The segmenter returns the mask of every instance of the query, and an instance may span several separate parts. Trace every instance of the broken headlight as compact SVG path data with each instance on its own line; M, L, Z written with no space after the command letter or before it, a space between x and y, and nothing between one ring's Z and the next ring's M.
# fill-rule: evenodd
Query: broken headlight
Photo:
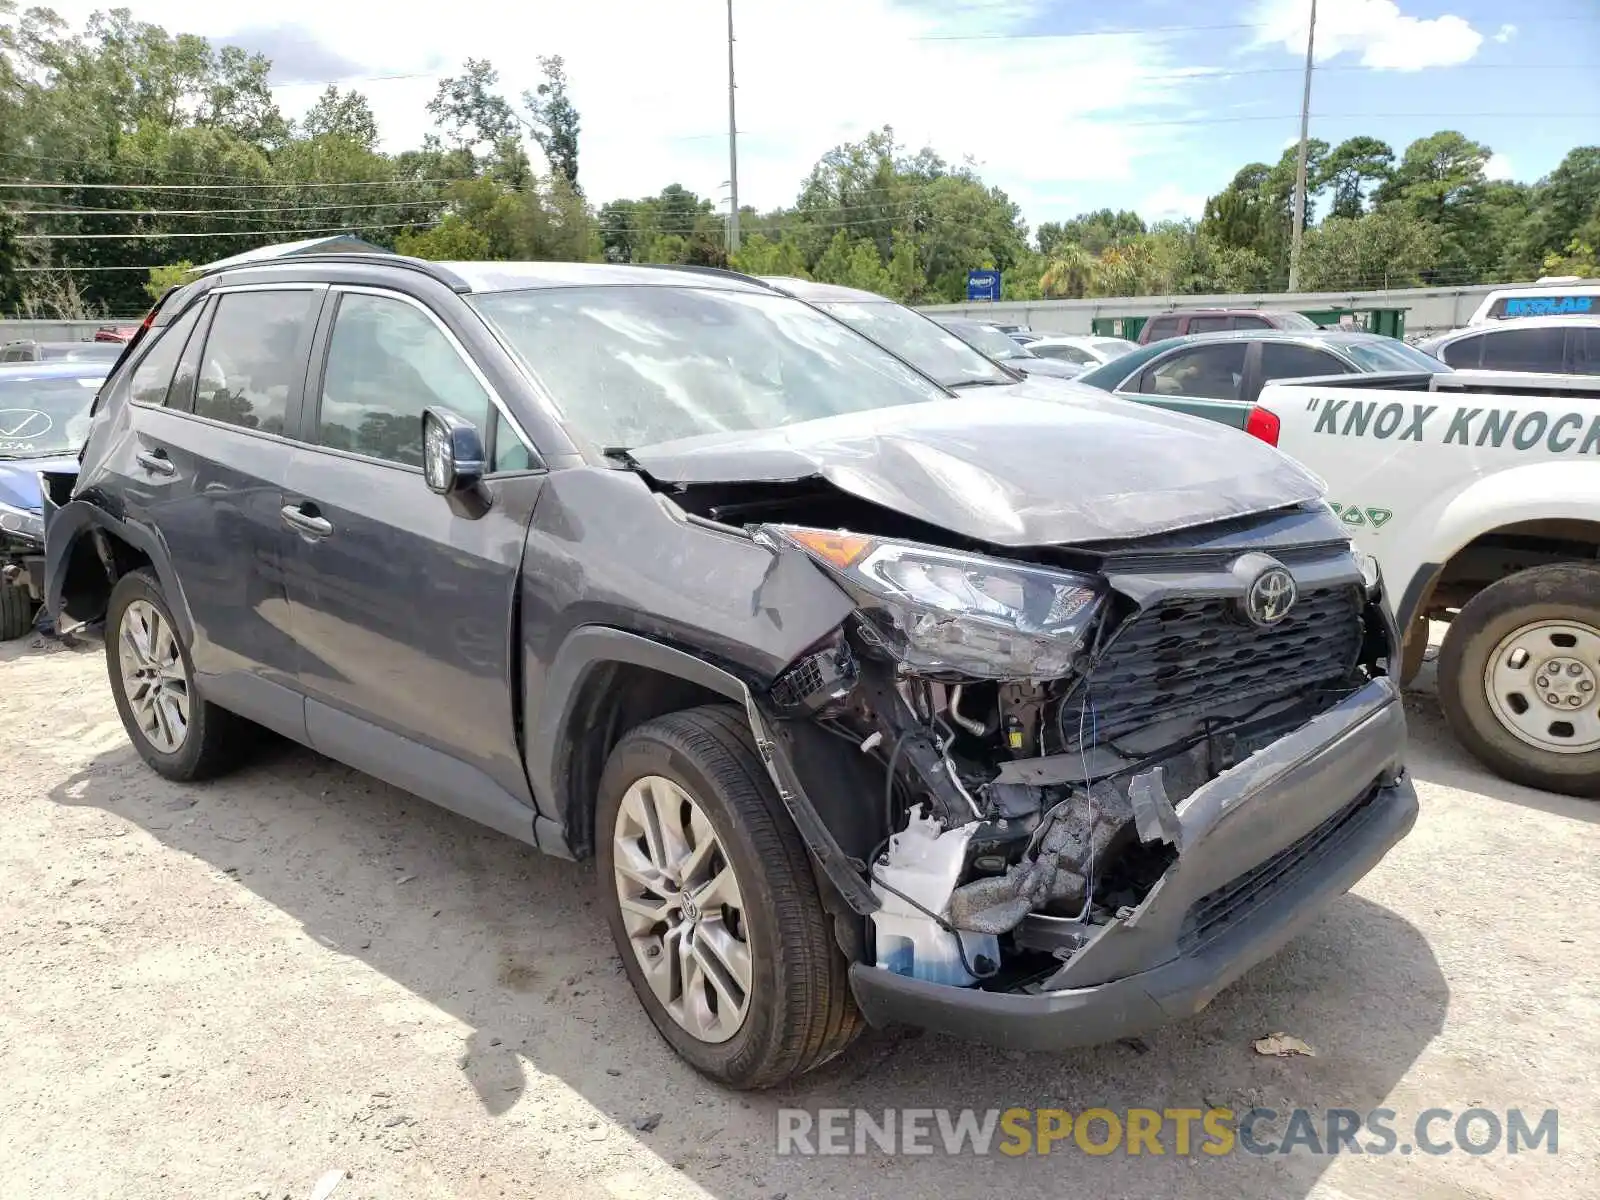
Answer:
M22 539L43 542L44 527L42 514L0 503L0 531L12 534Z
M860 604L864 640L919 673L1003 680L1055 678L1070 673L1075 653L1097 610L1103 593L1096 578L902 541L848 533L784 526L765 526L758 532L796 546L833 574Z

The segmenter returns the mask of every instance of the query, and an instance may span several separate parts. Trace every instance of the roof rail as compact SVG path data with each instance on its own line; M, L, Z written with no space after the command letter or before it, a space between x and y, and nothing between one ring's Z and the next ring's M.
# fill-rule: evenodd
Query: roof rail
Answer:
M471 286L458 275L439 264L428 260L390 253L378 254L367 252L328 252L304 253L285 258L196 268L195 277L200 278L222 273L240 270L266 270L320 263L347 263L401 268L427 275L460 293L471 292Z
M759 286L766 290L776 290L762 278L732 269L690 264L630 264L654 269L667 270L708 275L716 277L733 279Z

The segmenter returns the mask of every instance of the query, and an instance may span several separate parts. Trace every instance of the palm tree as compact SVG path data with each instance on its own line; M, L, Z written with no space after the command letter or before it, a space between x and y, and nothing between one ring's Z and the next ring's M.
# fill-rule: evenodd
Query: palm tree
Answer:
M1093 285L1099 264L1098 259L1077 243L1061 243L1052 250L1050 261L1040 279L1040 287L1046 298L1084 298Z

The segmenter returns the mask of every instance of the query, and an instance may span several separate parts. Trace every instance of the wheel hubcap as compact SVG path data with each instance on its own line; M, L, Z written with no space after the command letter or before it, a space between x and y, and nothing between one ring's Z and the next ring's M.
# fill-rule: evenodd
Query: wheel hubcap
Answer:
M1579 754L1600 749L1600 630L1579 621L1542 621L1522 627L1503 639L1488 660L1485 673L1485 687L1492 713L1509 732L1527 744L1556 753Z
M731 1038L743 1023L750 1001L752 962L741 892L732 863L703 811L686 790L664 777L647 776L633 783L625 793L615 823L613 849L615 884L623 921L639 965L658 1001L680 1026L702 1042L719 1043Z
M189 682L175 634L156 608L145 600L135 600L123 611L118 630L118 651L120 671L129 709L142 736L158 751L172 754L182 746L188 733L190 710Z

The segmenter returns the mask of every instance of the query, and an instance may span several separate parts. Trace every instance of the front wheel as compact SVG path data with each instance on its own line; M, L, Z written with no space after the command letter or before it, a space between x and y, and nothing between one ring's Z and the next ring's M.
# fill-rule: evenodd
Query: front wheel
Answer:
M35 608L30 589L24 584L7 584L0 580L0 642L24 637L33 628Z
M1600 568L1578 563L1532 568L1497 582L1476 595L1452 622L1439 659L1440 704L1453 733L1474 756L1502 776L1516 782L1574 796L1600 798Z
M756 1088L778 1084L835 1056L853 1039L862 1024L848 987L845 958L835 944L806 851L766 774L743 716L733 707L709 706L658 718L627 733L610 756L599 789L596 826L599 896L628 977L655 1026L681 1056L704 1074L733 1087Z

